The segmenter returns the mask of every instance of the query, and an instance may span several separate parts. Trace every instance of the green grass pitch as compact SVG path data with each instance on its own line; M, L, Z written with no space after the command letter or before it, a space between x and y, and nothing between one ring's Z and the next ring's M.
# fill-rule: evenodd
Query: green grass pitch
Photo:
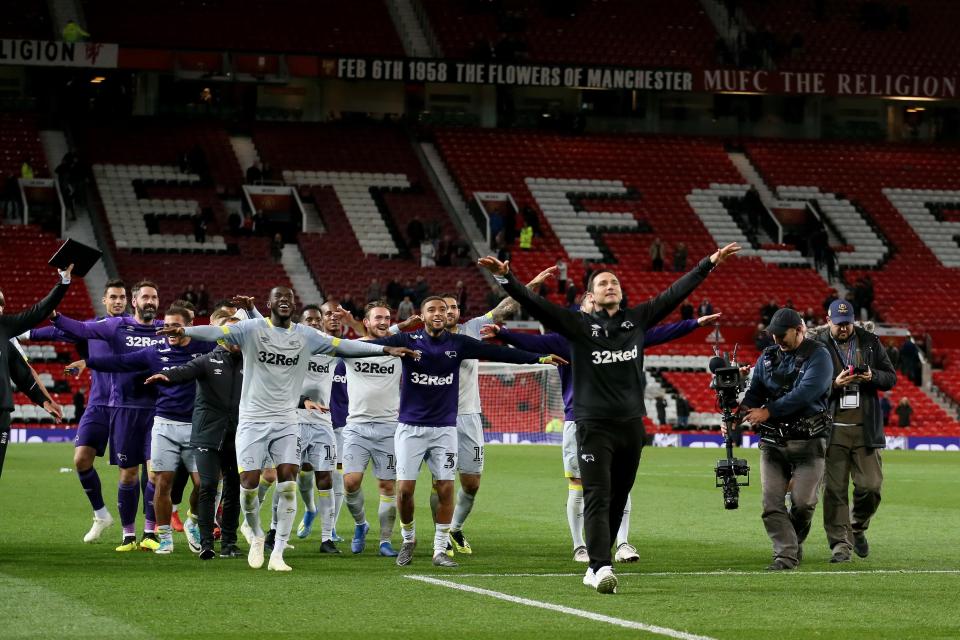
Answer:
M642 557L639 564L618 567L620 593L605 597L581 585L582 565L573 563L565 516L566 487L557 446L489 446L483 485L466 531L475 551L457 569L441 572L429 563L433 529L427 504L428 481L421 482L417 497L419 546L413 565L400 570L392 560L376 557L376 490L370 481L365 487L373 529L366 553L353 557L346 542L341 557L319 556L316 532L285 555L295 572L283 575L248 569L244 559L199 562L178 533L173 556L114 552L120 533L116 524L99 545L80 542L89 524L89 506L73 473L59 473L71 464L71 447L47 444L10 446L0 487L0 638L264 638L268 637L439 638L657 638L648 627L662 627L666 633L730 640L824 638L960 638L957 594L960 590L960 460L956 453L886 452L884 499L870 532L871 556L845 565L831 565L818 510L801 569L789 574L765 574L771 550L760 520L757 450L745 452L755 471L754 486L743 489L739 511L726 512L711 473L718 450L647 448L633 494L632 539ZM116 471L98 461L108 507L115 516ZM337 530L351 538L352 523L345 507ZM408 578L415 575L440 577L445 583L430 584ZM582 615L534 606L543 603L576 609ZM456 585L487 590L479 593L454 589ZM489 591L523 600L498 600Z

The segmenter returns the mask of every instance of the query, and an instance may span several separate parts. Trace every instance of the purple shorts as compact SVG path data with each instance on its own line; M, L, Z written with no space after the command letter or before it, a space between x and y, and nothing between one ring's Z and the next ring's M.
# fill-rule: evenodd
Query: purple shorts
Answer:
M110 433L110 416L111 408L101 405L87 406L80 420L75 438L75 447L84 446L94 448L97 456L102 457L105 453Z
M110 464L125 468L137 467L150 459L151 435L155 409L117 408L112 408L110 420Z

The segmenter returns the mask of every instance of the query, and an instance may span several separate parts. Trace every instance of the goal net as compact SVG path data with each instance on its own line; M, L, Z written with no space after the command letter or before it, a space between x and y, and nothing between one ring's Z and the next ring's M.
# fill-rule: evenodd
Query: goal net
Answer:
M516 365L499 363L481 362L479 366L479 383L482 406L485 441L497 443L561 443L564 409L559 376L555 367L546 365Z

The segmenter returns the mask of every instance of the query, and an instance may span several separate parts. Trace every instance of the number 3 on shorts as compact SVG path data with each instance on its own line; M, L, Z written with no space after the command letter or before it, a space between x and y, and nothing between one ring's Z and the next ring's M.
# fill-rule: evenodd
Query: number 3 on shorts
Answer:
M443 468L447 469L451 469L455 468L456 464L456 454L448 452L445 453L447 461Z

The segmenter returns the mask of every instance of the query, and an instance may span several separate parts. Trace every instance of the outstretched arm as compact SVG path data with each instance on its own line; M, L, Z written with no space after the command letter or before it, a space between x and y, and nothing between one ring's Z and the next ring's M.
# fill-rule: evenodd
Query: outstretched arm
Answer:
M50 316L64 297L70 285L70 277L71 265L61 278L61 282L56 285L48 295L28 309L19 313L6 315L0 315L0 325L4 326L9 337L13 337L31 329Z
M556 333L542 334L533 334L509 331L504 329L499 329L497 335L506 344L528 351L555 354L569 360L571 356L569 344L566 339Z
M206 376L206 364L208 360L218 354L212 352L194 359L183 365L169 369L149 377L144 384L150 384L159 382L169 384L179 384L195 380L204 379ZM229 355L219 352L222 357L229 357Z
M464 335L461 359L483 359L492 361L519 364L534 364L538 363L549 364L568 364L564 359L551 355L543 355L518 349L488 344Z
M502 262L491 256L479 259L478 264L490 271L501 284L506 292L512 297L535 318L549 328L570 338L576 334L579 328L578 313L555 304L531 292L519 282L509 268L509 262Z
M153 345L127 354L95 357L93 356L86 358L86 364L87 368L97 371L108 372L133 372L149 370L153 367L150 361L149 353L154 350Z
M688 334L701 326L697 320L692 319L657 326L650 329L645 332L644 343L647 347L665 343L679 338Z

